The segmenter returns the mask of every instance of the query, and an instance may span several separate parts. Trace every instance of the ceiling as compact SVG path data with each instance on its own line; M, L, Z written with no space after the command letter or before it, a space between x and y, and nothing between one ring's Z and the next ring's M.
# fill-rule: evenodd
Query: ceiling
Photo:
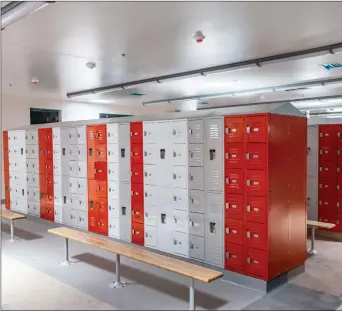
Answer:
M3 93L11 95L19 94L29 98L68 100L65 93L132 81L207 67L232 63L328 45L342 42L342 25L341 20L342 2L56 2L14 23L2 31L2 51ZM342 53L268 65L264 67L210 76L193 78L158 84L146 84L134 89L97 95L85 96L73 99L85 102L92 100L103 100L114 101L113 106L127 103L141 105L142 101L149 101L213 93L228 92L283 85L315 80L342 77L342 67L328 71L319 65L329 63L342 63ZM342 95L342 84L334 86L324 87L301 91L268 93L241 97L210 100L209 105L214 106L294 99L319 96ZM206 37L202 44L196 43L192 35L200 29ZM96 69L90 69L85 66L88 61L96 62ZM140 92L147 95L138 98L131 96L132 92ZM33 77L40 79L37 85L30 83ZM334 104L342 105L342 99Z

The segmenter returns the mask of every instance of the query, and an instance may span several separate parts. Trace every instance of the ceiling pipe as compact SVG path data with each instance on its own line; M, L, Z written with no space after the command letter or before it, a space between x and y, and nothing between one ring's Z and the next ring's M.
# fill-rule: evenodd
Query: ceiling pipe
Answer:
M91 94L98 94L104 92L117 91L137 85L145 84L153 82L154 83L161 83L168 80L180 79L195 76L205 76L211 73L235 71L243 68L254 67L261 67L270 63L281 62L289 60L300 59L328 54L342 53L342 43L335 44L294 52L287 53L251 60L216 66L178 73L169 75L160 76L152 78L140 80L124 83L89 89L73 92L69 92L65 95L69 98Z

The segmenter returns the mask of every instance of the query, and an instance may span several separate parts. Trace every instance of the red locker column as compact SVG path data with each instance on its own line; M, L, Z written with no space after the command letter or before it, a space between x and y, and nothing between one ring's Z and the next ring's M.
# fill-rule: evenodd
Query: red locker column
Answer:
M5 205L6 209L10 209L10 190L9 171L9 159L8 140L8 133L7 131L3 131L3 148L4 168L4 175L5 195Z
M144 194L143 171L143 126L142 122L134 122L130 124L130 129L131 161L131 195L132 227L132 243L144 246Z

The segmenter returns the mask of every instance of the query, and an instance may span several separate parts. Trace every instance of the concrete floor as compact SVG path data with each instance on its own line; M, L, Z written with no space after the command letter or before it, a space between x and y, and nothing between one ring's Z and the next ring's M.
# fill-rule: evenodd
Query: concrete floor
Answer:
M64 258L64 239L47 233L47 229L55 227L58 225L39 219L30 217L26 220L16 222L15 234L19 239L14 243L9 243L9 225L4 221L2 228L2 303L3 309L84 309L142 309L146 310L157 309L188 309L188 279L126 258L122 258L122 275L129 285L120 289L109 289L108 284L115 279L115 255L70 240L70 253L77 262L67 268L58 264ZM342 242L317 241L317 248L321 253L308 259L306 272L295 278L290 283L267 295L226 282L218 281L208 284L196 283L196 309L207 309L237 310L246 309L290 309L294 310L307 309L341 309L342 279Z

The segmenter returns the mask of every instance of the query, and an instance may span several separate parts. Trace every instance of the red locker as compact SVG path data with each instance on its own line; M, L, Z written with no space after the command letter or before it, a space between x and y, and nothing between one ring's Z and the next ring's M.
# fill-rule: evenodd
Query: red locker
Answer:
M234 117L225 117L225 141L226 143L237 142L243 142L244 140L244 118L241 116L236 116Z
M96 145L95 150L95 162L107 162L107 145L100 144L102 145Z
M268 262L267 255L265 251L248 247L246 251L245 259L246 257L245 263L244 270L248 273L252 275L258 276L262 278L267 278L267 272Z
M335 223L337 218L337 216L336 212L332 212L327 210L321 209L319 207L318 214L318 220L322 222L331 223Z
M89 219L92 218L96 220L98 218L98 214L99 208L97 206L97 201L95 200L89 200L88 203L88 213ZM92 221L92 227L94 223ZM65 199L67 198L65 197L64 197Z
M143 145L131 144L131 164L142 164L143 162Z
M268 162L267 155L267 145L264 143L248 143L246 146L246 168L249 169L254 170L266 169L267 167Z
M320 164L323 160L323 162L335 162L337 158L337 153L336 149L334 145L327 145L321 146L320 144L319 151L319 160Z
M249 142L265 142L267 141L268 133L268 127L267 116L263 115L259 115L255 116L247 116L245 120L246 136L246 141Z
M244 144L242 143L229 143L225 145L225 169L240 168L240 169L244 167L244 157L245 159Z
M132 208L134 206L143 204L144 200L143 187L145 185L141 184L131 184L131 204Z
M96 145L105 145L106 147L107 141L107 131L105 123L104 125L97 125L95 128L95 139Z
M243 193L244 185L243 173L243 169L230 169L226 171L225 176L226 176L225 181L225 190L227 194L230 193L242 194Z
M3 153L4 169L5 171L9 171L9 159L8 142L8 133L9 132L5 131L3 133Z
M131 164L131 183L138 184L142 184L144 183L143 172L143 165L141 164Z
M336 203L337 213L338 214L342 215L342 197L339 197Z
M87 125L87 142L88 148L94 148L96 143L95 144L96 132L96 126L91 125Z
M266 200L266 198L264 197L247 196L246 207L246 214L245 212L246 217L246 221L248 221L260 223L265 223L266 221L267 214L268 208Z
M266 226L265 224L256 223L252 222L247 222L246 229L246 245L249 247L259 249L266 250L267 241Z
M10 188L9 169L9 159L8 140L8 133L7 131L3 131L3 147L4 175L4 186L5 192L4 197L5 195L5 207L6 209L10 209L11 202L10 197Z
M225 205L225 217L229 218L238 219L243 219L244 211L244 199L243 195L233 194L226 194Z
M225 218L225 239L226 243L232 243L242 245L244 244L244 224L243 220L237 220L233 219Z
M45 159L45 169L44 167L42 168L46 175L52 175L54 174L53 169L53 160L49 160Z
M137 244L143 246L144 246L144 224L142 223L138 223L132 222L132 243Z
M99 217L97 220L98 224L98 229L97 233L103 235L108 236L108 218L103 218Z
M144 209L142 201L141 203L138 203L132 204L131 210L132 208L132 222L141 223L143 224L144 222Z
M335 162L321 161L320 165L319 166L319 176L325 178L336 177L337 175L336 163Z
M337 141L337 129L335 126L329 125L320 125L319 128L319 142L320 146L326 146L335 145Z
M94 165L94 179L100 181L107 181L107 162L95 162Z
M342 152L342 125L335 125L336 132L337 142L337 148L341 150Z
M225 250L225 269L237 271L239 271L239 272L243 270L244 256L244 247L241 245L234 244L230 243L226 243Z
M267 192L267 172L263 170L247 170L246 173L246 191L247 195L256 196L266 196Z
M319 178L319 198L325 197L336 194L336 189L337 191L338 187L336 184L336 183L335 179L331 178Z
M107 198L107 181L95 180L88 180L88 198L92 200L95 200L101 198Z
M88 227L90 232L98 233L99 232L99 228L97 218L97 216L91 215L89 212L88 221Z
M130 139L131 145L134 144L142 144L143 142L143 123L141 122L131 122L130 125L130 133L131 137ZM142 147L141 148L142 150Z

